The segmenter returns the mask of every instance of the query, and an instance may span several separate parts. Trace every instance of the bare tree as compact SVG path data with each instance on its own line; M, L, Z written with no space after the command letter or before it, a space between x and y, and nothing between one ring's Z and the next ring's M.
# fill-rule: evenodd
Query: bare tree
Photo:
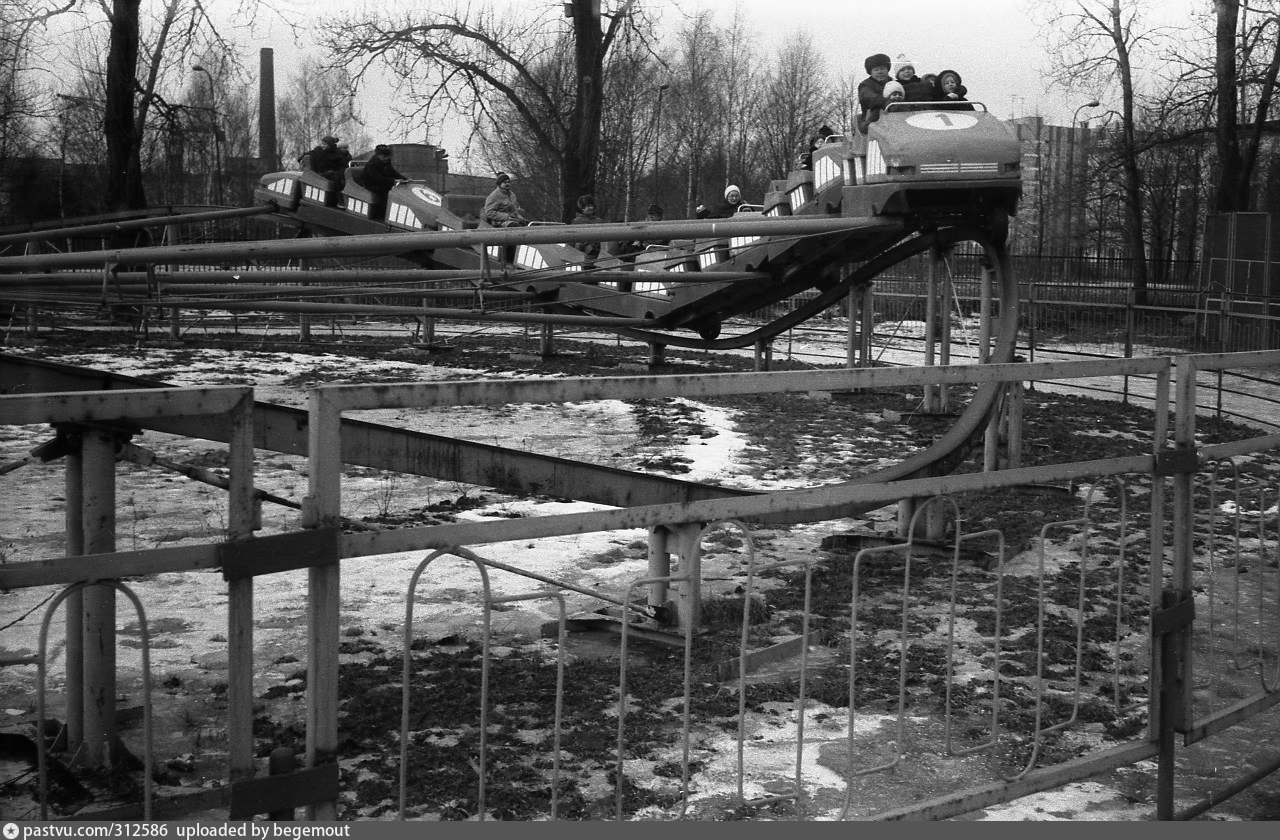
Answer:
M683 203L686 215L692 215L698 204L716 200L725 186L717 171L714 181L707 183L708 162L716 151L715 140L724 136L722 107L724 102L722 80L727 67L725 46L710 14L704 10L692 18L675 35L676 46L671 60L672 74L669 107L664 107L662 137L672 137L672 160L685 171Z
M17 21L17 3L12 0L0 0L0 172L12 157L30 147L34 140L34 120L42 114L41 98L30 73L31 41L28 28Z
M279 157L282 161L291 161L314 146L323 135L340 136L351 144L352 151L358 153L373 144L356 104L355 83L346 69L329 67L323 60L315 56L308 56L287 78L284 92L277 110Z
M1125 232L1134 266L1134 292L1137 303L1145 303L1148 283L1147 257L1143 229L1143 173L1137 136L1138 96L1134 74L1135 54L1158 46L1164 34L1159 30L1145 28L1139 0L1067 0L1052 7L1047 16L1049 46L1058 57L1057 73L1059 81L1069 90L1085 85L1095 89L1107 87L1118 90L1121 102L1116 151L1118 167L1123 176L1122 188L1126 213Z
M26 3L26 21L46 21L62 15L77 15L90 30L105 26L104 40L106 60L102 65L103 118L102 129L106 149L107 205L114 209L132 209L146 206L142 153L149 118L164 101L164 90L169 79L180 72L185 78L187 56L215 53L235 62L233 45L225 39L205 0L156 0L145 5L141 0L66 0L62 6L50 11L35 3ZM273 4L237 0L229 12L224 11L224 20L252 25L263 12L274 12Z
M832 118L834 96L827 84L825 63L807 33L795 32L777 48L775 61L765 75L758 121L758 146L763 153L767 171L781 175L795 168L797 152L805 149L821 124Z
M573 3L544 6L542 11L523 18L513 7L499 13L489 6L461 6L451 11L411 12L394 19L361 20L351 17L333 28L326 44L339 62L355 65L357 80L376 62L385 63L404 84L419 119L434 109L466 115L478 134L502 121L514 119L546 158L555 157L560 178L561 216L571 218L576 197L595 188L604 85L604 62L624 27L636 25L638 0L618 0L604 5L598 0L579 0ZM558 47L571 49L572 73L554 71L564 60L548 52ZM567 44L564 20L554 15L562 9L568 12L572 44Z
M1216 118L1215 145L1220 168L1214 206L1219 212L1246 211L1252 209L1254 193L1253 185L1280 66L1280 17L1273 6L1251 22L1242 12L1240 0L1214 0L1215 22L1215 72ZM1241 94L1251 89L1258 91L1252 115ZM1245 137L1241 137L1241 127L1253 123Z
M612 216L627 220L643 216L643 207L659 199L660 150L656 146L663 137L656 124L660 116L658 102L666 91L661 85L669 85L669 76L661 63L654 58L650 47L632 27L627 27L607 63L605 77L606 84L596 191L602 210L611 211ZM647 190L641 182L646 170L650 175Z
M724 53L722 71L718 77L724 93L720 101L722 137L721 141L725 183L738 182L740 187L747 188L747 182L753 180L753 164L758 158L755 131L756 118L761 112L761 99L764 74L758 69L763 63L758 55L759 40L748 31L746 18L740 4L735 4L732 15L725 29L722 41Z

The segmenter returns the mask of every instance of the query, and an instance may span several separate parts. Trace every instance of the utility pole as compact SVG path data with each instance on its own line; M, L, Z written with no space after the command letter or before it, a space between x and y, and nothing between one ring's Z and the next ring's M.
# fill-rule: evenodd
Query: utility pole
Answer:
M214 139L216 171L216 200L219 205L224 204L223 186L224 182L221 143L221 130L218 124L218 115L216 97L216 89L211 71L199 64L195 64L192 69L198 72L203 72L209 80L210 88L212 121L211 125Z
M664 83L657 88L657 100L655 116L655 129L654 178L652 203L658 203L659 185L659 155L661 144L661 117L663 93L670 87L669 83Z

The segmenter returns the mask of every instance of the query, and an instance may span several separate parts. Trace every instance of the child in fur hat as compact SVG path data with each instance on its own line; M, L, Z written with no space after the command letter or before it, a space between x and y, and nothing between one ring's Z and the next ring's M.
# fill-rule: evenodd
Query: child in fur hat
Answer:
M938 86L941 99L952 101L966 101L967 89L963 84L960 74L953 70L944 70L938 76Z
M858 96L860 111L857 120L857 129L865 134L867 125L876 120L885 103L883 90L890 77L891 60L887 54L877 53L867 58L863 64L869 76L858 84Z

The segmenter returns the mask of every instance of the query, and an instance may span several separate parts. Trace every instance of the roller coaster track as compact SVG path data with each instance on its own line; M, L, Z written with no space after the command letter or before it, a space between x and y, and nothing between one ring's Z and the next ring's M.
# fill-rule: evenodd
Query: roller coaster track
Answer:
M563 227L389 232L387 225L354 217L339 208L308 207L305 220L272 205L190 214L195 219L256 215L318 234L285 241L136 247L86 252L0 256L0 300L62 302L104 300L170 307L326 313L351 311L394 316L572 324L603 328L649 343L712 350L736 349L767 341L832 306L891 267L922 253L972 240L982 247L999 310L990 360L1012 360L1017 324L1017 288L1002 244L993 241L982 207L970 212L950 208L936 219L883 216L840 216L839 189L812 196L790 216ZM381 469L421 473L514 493L537 492L620 506L751 493L583 464L346 420L343 434L358 439L351 462ZM682 239L714 240L717 258L688 273L665 270L697 251L648 254L650 270L637 270L614 259L585 265L531 268L489 263L488 249L551 246L570 238L578 242ZM317 273L314 278L329 284L313 289L252 283L258 279L310 278L310 273L245 270L240 300L226 296L238 286L216 282L231 272L202 272L196 279L155 271L156 264L215 264L221 260L357 256L395 255L425 267L411 272ZM1001 408L1003 385L981 385L947 432L927 448L891 466L842 483L860 485L942 474L954 470ZM6 391L161 386L98 372L35 366L14 357L3 357L0 366ZM305 416L284 407L259 404L260 447L305 455ZM303 293L469 298L469 306L440 307L352 304L296 299ZM762 308L812 289L819 294L759 327L723 339L718 336L723 319ZM448 284L452 288L409 288L386 280L393 276ZM21 242L25 234L0 235L0 254ZM100 236L121 223L101 222L81 230ZM660 283L662 295L631 291L632 285ZM414 454L389 461L380 453L394 449ZM168 214L152 223L179 224L185 216ZM172 279L167 296L156 299L158 283ZM208 437L208 430L174 428L165 430ZM78 229L69 226L42 234L74 236ZM146 228L146 219L124 221L130 230ZM542 312L508 311L510 305L532 306ZM863 511L841 509L832 516L855 515ZM394 448L376 444L394 439Z
M344 453L351 463L380 469L428 475L514 493L539 493L619 506L748 495L752 492L603 467L347 419L344 423ZM981 385L954 424L929 447L889 467L840 484L877 483L951 472L964 459L984 428L1000 409L1001 385ZM1016 334L1016 283L1003 250L995 247L978 231L954 229L909 238L862 268L872 273L911 255L971 238L983 245L1000 303L1000 318L992 354L993 361L1011 360ZM21 393L148 387L165 387L165 383L0 354L0 392ZM302 455L306 454L306 412L260 402L255 407L255 445L273 451ZM148 426L160 431L218 440L217 432L202 425L172 421ZM821 301L847 293L847 285L865 281L856 275L829 286L812 306L830 305ZM845 508L831 515L852 516L864 511ZM768 520L780 524L786 519L775 517Z

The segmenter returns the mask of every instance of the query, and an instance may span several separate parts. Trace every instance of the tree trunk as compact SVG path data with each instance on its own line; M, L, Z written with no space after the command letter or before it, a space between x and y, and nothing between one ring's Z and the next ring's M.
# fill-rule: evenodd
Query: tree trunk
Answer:
M1214 5L1217 17L1215 74L1217 81L1217 125L1215 135L1215 143L1220 169L1214 207L1217 212L1239 211L1249 206L1248 185L1241 182L1244 171L1244 162L1240 151L1238 127L1238 100L1236 50L1239 9L1239 0L1215 0Z
M1122 163L1126 216L1126 235L1133 267L1134 302L1141 306L1147 303L1148 269L1143 231L1142 174L1138 159L1135 120L1135 98L1131 59L1126 38L1126 29L1122 20L1120 0L1113 0L1111 7L1111 28L1123 98L1123 134Z
M139 9L141 0L112 0L110 47L108 56L104 129L108 165L107 204L113 210L139 209L147 206L142 181L140 155L141 139L136 130L134 106L139 44Z
M576 202L579 196L595 192L596 166L603 101L603 70L604 42L598 1L581 0L573 4L577 85L573 115L565 142L562 160L562 210L565 223L571 221L576 213Z

